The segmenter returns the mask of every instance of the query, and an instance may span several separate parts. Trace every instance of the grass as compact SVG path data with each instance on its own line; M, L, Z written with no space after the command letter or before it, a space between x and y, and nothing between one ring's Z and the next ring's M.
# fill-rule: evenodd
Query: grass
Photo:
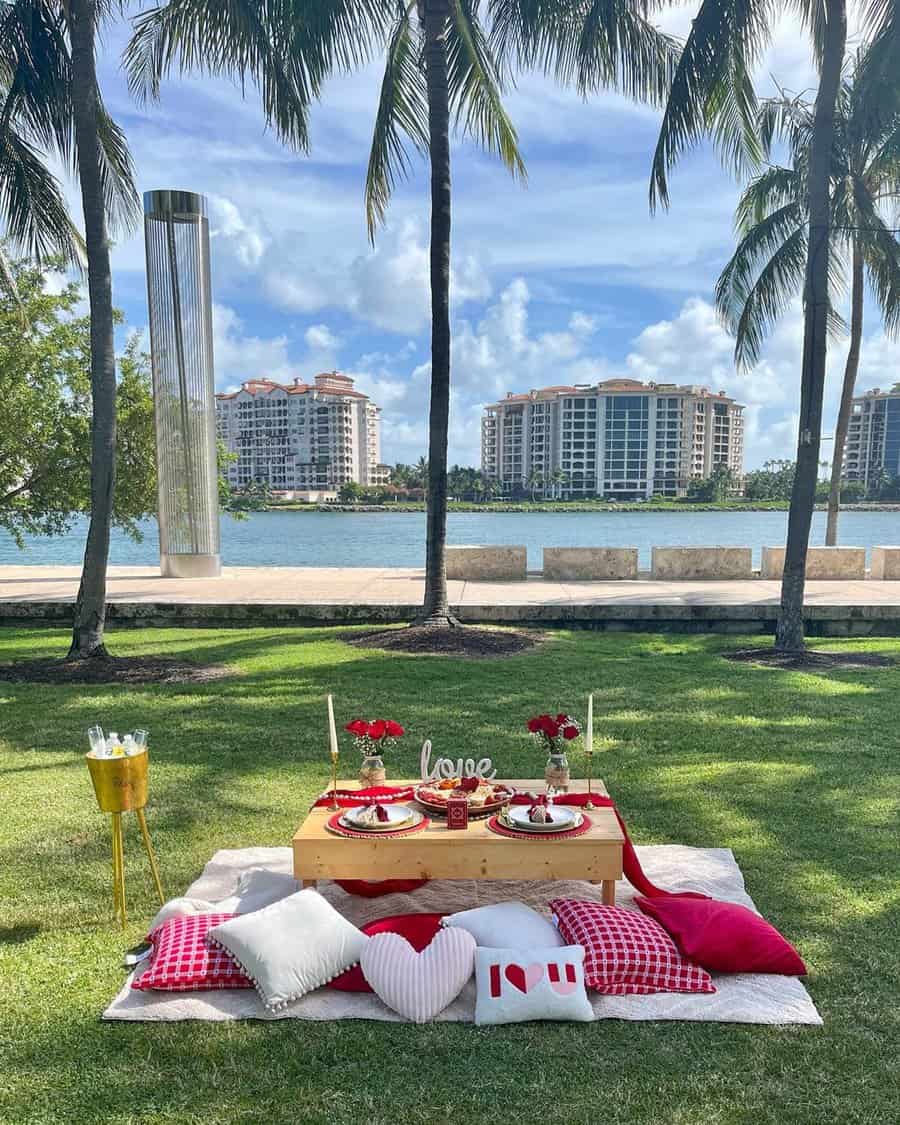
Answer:
M498 662L405 656L343 646L339 630L258 629L225 631L149 630L115 634L113 648L120 655L164 654L233 664L240 676L189 688L0 686L0 1121L12 1123L373 1123L506 1120L566 1122L677 1125L896 1123L900 1010L900 894L898 890L900 671L889 669L800 674L729 664L718 655L747 638L558 633L536 651ZM98 719L119 732L141 724L152 731L152 803L147 813L169 894L181 893L217 847L286 844L311 798L327 779L323 694L333 691L343 720L357 713L396 716L410 731L390 768L395 776L414 772L422 737L431 736L440 755L491 756L506 775L538 774L544 762L523 733L523 720L537 710L577 705L594 689L598 731L616 741L599 768L639 841L732 847L759 908L797 944L810 966L809 989L825 1020L825 1028L626 1022L477 1029L465 1025L408 1026L365 1023L102 1024L97 1016L122 982L121 951L138 939L155 906L134 823L126 828L130 925L124 936L110 921L108 825L95 806L82 756L87 725ZM66 639L60 632L0 630L0 660L62 653ZM897 641L871 641L851 646L898 653Z

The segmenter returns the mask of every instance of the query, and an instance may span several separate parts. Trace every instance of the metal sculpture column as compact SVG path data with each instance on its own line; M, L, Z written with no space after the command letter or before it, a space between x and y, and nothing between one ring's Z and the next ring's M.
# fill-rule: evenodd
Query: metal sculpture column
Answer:
M158 474L158 517L162 577L211 577L220 575L218 495L208 220L204 195L178 190L155 190L144 194L145 236Z

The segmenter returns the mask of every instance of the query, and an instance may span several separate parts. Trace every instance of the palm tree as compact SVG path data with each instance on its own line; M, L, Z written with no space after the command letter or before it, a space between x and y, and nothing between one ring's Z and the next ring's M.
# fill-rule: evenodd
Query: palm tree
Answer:
M775 646L778 651L801 651L804 647L803 605L809 532L815 501L830 308L831 233L830 178L835 112L846 42L846 0L801 0L800 12L811 33L819 69L819 85L812 118L806 186L809 233L805 246L804 287L804 339L801 372L800 424ZM728 165L739 171L758 164L763 153L756 126L757 106L751 75L770 39L773 21L780 8L763 0L702 0L681 55L667 101L652 167L650 205L668 204L667 175L681 155L711 134ZM886 28L892 3L871 0L876 27Z
M562 490L569 482L569 478L567 473L561 469L558 468L550 474L550 482L553 487L551 491L554 498L560 499L562 495Z
M536 502L536 494L538 490L543 487L545 480L543 472L537 469L532 469L529 474L527 482L528 486L531 490L531 496L532 502Z
M429 460L423 455L418 460L414 468L415 480L415 487L423 489L427 494L429 486Z
M870 96L865 55L857 57L853 81L844 80L838 95L831 175L831 302L844 288L848 266L851 279L850 341L835 432L829 494L826 545L836 545L841 490L842 458L851 413L862 340L865 275L880 311L886 332L895 335L900 327L900 244L883 216L884 200L897 199L900 192L900 108L895 77L888 86L881 77L881 106L896 105L895 114L869 114ZM773 164L748 184L735 213L740 242L718 281L716 296L719 313L736 338L735 357L739 366L750 367L758 361L762 342L773 322L803 288L803 252L808 218L806 185L813 120L813 108L802 99L783 96L762 103L758 119L764 154L768 160L774 140L788 144L789 166ZM832 307L832 328L840 332L844 324Z
M104 109L96 77L95 52L99 16L107 7L96 0L8 0L0 11L5 31L13 33L2 39L3 65L11 76L17 115L9 119L25 121L41 144L56 151L76 172L81 186L91 326L92 449L91 462L91 514L75 614L69 658L105 657L104 636L107 564L115 485L116 416L116 371L109 243L110 229L129 229L141 211L133 182L133 171L124 136Z
M447 491L447 443L450 397L450 248L451 216L450 143L451 125L497 154L514 175L525 173L515 132L500 102L503 78L478 19L477 0L420 0L417 4L388 0L362 0L359 4L330 0L316 8L313 20L308 0L288 0L277 6L240 3L221 5L208 0L172 0L140 16L126 56L132 87L142 94L155 94L172 65L253 80L261 89L266 118L285 142L302 151L308 150L307 114L328 75L363 65L379 49L387 55L366 181L366 210L370 238L384 217L393 186L410 169L409 145L431 161L430 285L431 295L431 385L428 459L419 460L427 495L426 584L420 622L432 625L450 625L445 566Z

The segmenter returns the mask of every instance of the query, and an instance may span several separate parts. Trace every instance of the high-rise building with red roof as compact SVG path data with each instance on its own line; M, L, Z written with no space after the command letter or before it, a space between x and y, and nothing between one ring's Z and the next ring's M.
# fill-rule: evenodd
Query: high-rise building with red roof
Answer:
M237 455L237 461L226 469L230 485L239 489L255 480L264 481L275 492L336 491L347 482L369 485L384 483L386 467L381 465L380 408L355 388L352 377L334 372L316 375L312 384L299 379L285 385L266 378L247 379L236 392L216 395L217 433L229 451Z

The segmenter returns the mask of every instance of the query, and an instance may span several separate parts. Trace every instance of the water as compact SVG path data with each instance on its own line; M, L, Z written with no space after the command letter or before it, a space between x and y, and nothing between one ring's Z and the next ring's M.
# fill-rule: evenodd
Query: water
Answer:
M761 546L785 543L787 512L633 512L581 513L449 513L448 520L449 544L526 544L530 569L540 569L543 546L637 546L642 569L649 568L652 545L751 545L758 566ZM254 513L241 523L223 515L221 523L222 557L224 565L269 566L420 567L424 565L425 513L316 513L275 511ZM35 538L20 552L11 538L0 529L0 564L81 565L87 520L79 520L68 535L50 539ZM900 543L900 512L846 512L841 514L840 543L867 547ZM144 521L145 540L137 545L120 531L112 532L111 563L123 565L158 565L156 521ZM824 543L825 512L815 512L811 543Z

